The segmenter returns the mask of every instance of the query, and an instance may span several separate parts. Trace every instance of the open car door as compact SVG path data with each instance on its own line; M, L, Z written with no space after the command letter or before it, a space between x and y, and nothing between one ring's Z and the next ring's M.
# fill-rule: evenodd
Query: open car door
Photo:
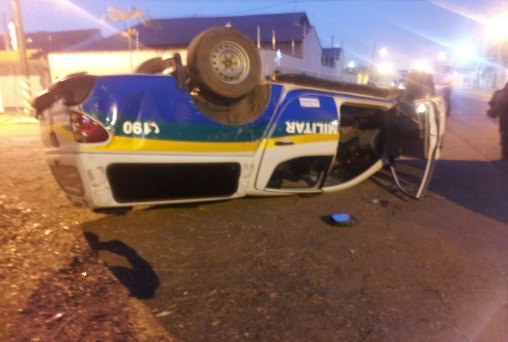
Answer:
M391 171L397 186L403 193L416 199L420 198L425 194L431 179L436 161L439 157L445 125L445 106L442 97L434 97L400 103L388 117L387 154Z

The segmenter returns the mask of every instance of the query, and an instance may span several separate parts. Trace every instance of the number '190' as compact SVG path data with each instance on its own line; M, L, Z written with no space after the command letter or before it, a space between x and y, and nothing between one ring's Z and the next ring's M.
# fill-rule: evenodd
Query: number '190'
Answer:
M159 134L160 130L158 126L155 122L151 121L144 121L146 122L138 121L125 121L122 127L123 133L130 135L132 134L137 135L147 135L151 133Z

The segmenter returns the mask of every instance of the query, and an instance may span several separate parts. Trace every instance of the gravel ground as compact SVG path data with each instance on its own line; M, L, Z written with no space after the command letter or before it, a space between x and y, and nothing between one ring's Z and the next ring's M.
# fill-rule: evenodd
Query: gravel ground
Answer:
M172 340L144 305L130 295L91 249L80 228L81 223L102 217L88 210L73 207L57 187L45 163L41 143L37 134L38 128L33 119L22 116L12 116L0 115L0 152L2 156L0 192L0 263L4 270L0 277L0 340L5 341L168 341Z

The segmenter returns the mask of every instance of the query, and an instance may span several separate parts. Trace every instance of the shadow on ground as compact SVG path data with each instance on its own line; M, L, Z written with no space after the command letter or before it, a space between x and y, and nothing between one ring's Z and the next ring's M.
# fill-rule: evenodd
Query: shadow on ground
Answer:
M129 291L132 296L141 299L149 299L153 297L156 290L159 286L159 279L149 263L145 260L132 248L120 240L111 240L102 242L96 234L89 232L85 232L84 235L92 250L97 253L101 251L107 251L117 255L124 259L128 262L129 266L107 265L110 270Z
M457 160L439 160L436 167L433 179L430 185L430 191L439 195L464 207L496 220L502 223L508 224L508 211L506 210L508 201L508 161L479 161Z

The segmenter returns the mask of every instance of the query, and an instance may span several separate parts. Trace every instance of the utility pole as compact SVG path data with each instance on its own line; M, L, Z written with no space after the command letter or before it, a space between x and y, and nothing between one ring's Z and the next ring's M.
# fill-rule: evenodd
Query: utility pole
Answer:
M9 50L9 36L8 31L5 31L4 35L3 36L4 41L6 49L7 50ZM2 27L5 29L9 28L8 27L6 16L6 15L3 11L2 13Z
M20 5L19 0L12 0L12 6L14 18L15 31L16 35L17 46L19 54L19 59L20 73L23 78L22 84L23 106L24 112L28 114L32 112L31 103L30 74L25 44L25 40L22 19Z
M128 41L129 57L130 71L133 71L132 41L132 35L137 31L131 27L131 20L140 20L144 24L146 24L147 20L142 10L134 7L132 7L128 10L123 10L115 7L111 7L107 9L108 13L105 18L105 20L115 22L124 22L125 26L125 33L127 36ZM139 45L139 42L136 44Z

